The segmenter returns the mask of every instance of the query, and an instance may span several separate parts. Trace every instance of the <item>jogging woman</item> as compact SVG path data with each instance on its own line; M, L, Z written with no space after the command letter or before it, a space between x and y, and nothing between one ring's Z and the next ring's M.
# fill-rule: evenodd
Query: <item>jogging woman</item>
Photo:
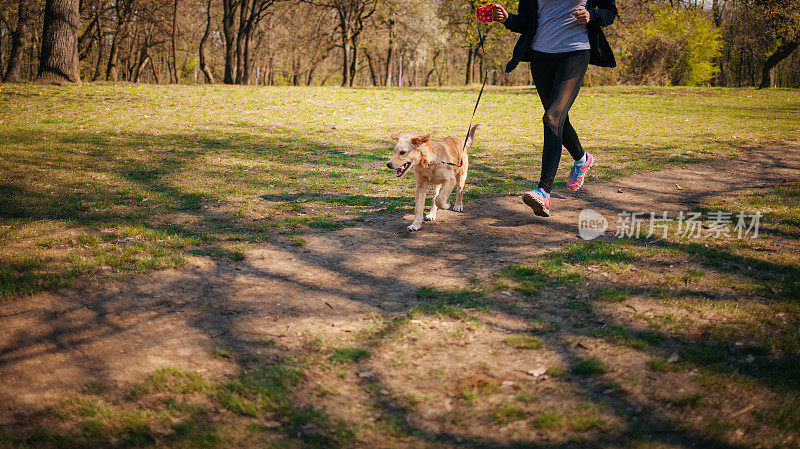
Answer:
M550 216L550 193L560 160L562 145L567 148L575 162L567 179L567 188L574 191L580 188L589 169L594 164L594 157L583 149L574 128L569 122L568 113L579 91L589 63L610 68L616 66L614 56L601 28L610 25L618 14L614 0L520 0L518 14L510 14L500 4L492 7L492 18L510 30L521 35L514 49L512 58L506 66L506 73L510 72L522 61L530 62L531 71L536 88L544 108L544 140L540 180L536 189L523 195L523 201L532 208L535 215L546 217Z

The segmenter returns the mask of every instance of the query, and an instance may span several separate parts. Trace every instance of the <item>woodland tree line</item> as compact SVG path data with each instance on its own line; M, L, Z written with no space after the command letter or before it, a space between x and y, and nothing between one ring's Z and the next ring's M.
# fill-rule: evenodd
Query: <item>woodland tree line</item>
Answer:
M485 3L474 0L0 0L0 74L6 83L28 80L57 81L100 81L144 83L216 83L258 85L427 86L468 84L480 81L487 72L489 83L501 85L528 84L531 77L523 67L508 76L502 70L517 37L498 24L482 27L486 37L485 56L479 51L475 9ZM620 18L607 32L620 64L614 70L591 68L587 84L611 84L751 86L800 87L800 0L619 0ZM517 4L504 4L513 12Z

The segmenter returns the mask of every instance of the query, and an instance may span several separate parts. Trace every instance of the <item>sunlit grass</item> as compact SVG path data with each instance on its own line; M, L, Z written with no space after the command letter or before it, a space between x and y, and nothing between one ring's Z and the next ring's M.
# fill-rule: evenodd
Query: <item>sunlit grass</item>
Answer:
M269 240L272 230L291 228L327 230L350 225L368 214L405 212L412 206L408 193L413 177L396 178L383 166L393 144L389 136L394 131L434 133L434 138L464 133L477 92L473 89L416 89L264 88L213 86L79 85L78 86L0 85L0 243L0 299L67 285L72 278L86 273L123 274L182 265L189 254L241 254L245 243L257 244ZM593 178L612 178L636 172L706 161L713 157L738 154L750 147L799 138L800 93L786 90L584 88L570 116L586 147L598 157ZM475 119L483 125L472 153L467 199L485 195L507 195L528 189L539 168L542 110L534 89L522 87L488 89ZM43 260L36 268L20 270L19 257ZM291 244L303 246L299 236Z

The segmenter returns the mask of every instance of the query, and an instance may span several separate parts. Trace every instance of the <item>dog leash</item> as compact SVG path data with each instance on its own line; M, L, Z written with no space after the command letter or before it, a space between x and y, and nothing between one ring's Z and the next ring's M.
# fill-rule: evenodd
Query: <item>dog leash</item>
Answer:
M463 165L463 156L466 150L466 146L472 126L474 118L486 84L489 70L487 69L484 74L483 82L473 109L469 124L468 129L460 155L459 164L457 165L453 163L440 161L441 164L444 164L459 168ZM480 28L481 26L476 14L476 25L479 36L479 45L484 63L486 62L484 46L483 47L484 40L484 36Z

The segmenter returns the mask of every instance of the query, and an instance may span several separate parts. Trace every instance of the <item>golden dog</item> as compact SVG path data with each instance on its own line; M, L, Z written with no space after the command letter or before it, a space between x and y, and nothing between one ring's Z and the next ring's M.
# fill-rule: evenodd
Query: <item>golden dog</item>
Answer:
M434 190L431 208L425 219L433 221L436 217L438 209L449 209L450 205L447 201L454 187L458 186L455 204L453 210L459 212L463 210L463 192L468 170L468 150L473 144L475 132L480 126L476 124L469 131L465 146L463 139L448 137L441 142L430 142L430 134L415 136L405 133L396 133L391 136L397 143L394 149L394 155L386 165L395 170L398 179L413 167L416 181L415 202L415 214L412 224L407 227L410 231L420 230L428 187L433 186Z

